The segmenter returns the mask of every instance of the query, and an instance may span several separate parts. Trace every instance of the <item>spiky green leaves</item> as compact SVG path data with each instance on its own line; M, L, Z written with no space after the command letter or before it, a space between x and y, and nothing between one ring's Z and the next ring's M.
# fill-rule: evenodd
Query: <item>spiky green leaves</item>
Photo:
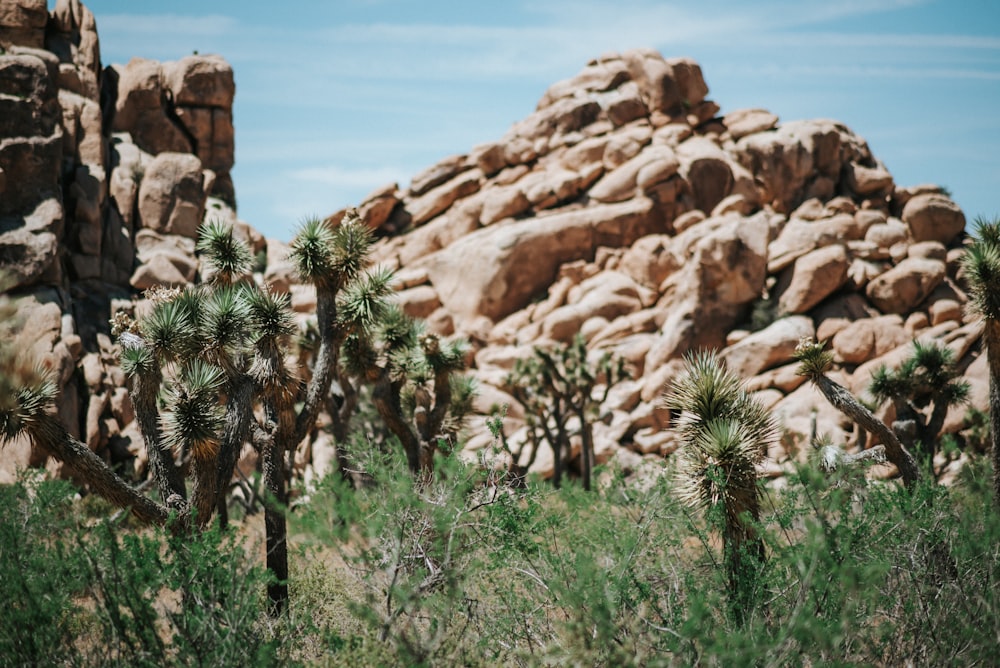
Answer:
M387 299L393 290L388 286L393 276L392 270L381 267L360 276L346 285L338 299L338 313L341 321L348 325L351 330L358 329L368 330L374 328L387 309Z
M189 356L198 348L197 335L197 312L201 309L196 300L177 298L155 304L151 313L139 324L144 337L156 354L163 359L168 360L181 359Z
M962 263L970 289L971 306L986 318L994 320L1000 318L1000 219L987 220L980 218L975 223L975 241L968 249Z
M803 338L798 344L792 358L799 362L797 373L810 379L815 380L827 372L832 366L834 357L831 351L826 350L826 342L818 342L810 338Z
M771 414L751 395L746 391L740 378L730 371L715 353L706 352L689 356L685 361L685 371L672 385L665 399L668 407L681 413L676 423L686 440L694 441L715 420L734 420L742 425L752 439L756 441L760 450L775 436L776 430Z
M755 467L766 451L767 444L775 437L776 429L770 413L744 389L742 381L725 366L715 353L702 353L687 357L684 373L673 384L666 398L667 407L681 412L676 424L685 444L680 453L679 480L684 498L690 503L707 508L722 502L728 518L736 518L751 506L757 495Z
M290 259L300 277L318 286L338 286L338 277L334 275L333 232L327 223L317 218L310 218L303 222L291 245Z
M120 358L122 370L126 376L130 377L135 376L147 376L158 369L158 364L152 350L146 346L141 344L137 345L122 345Z
M235 357L249 337L250 332L251 312L247 297L248 288L237 286L223 286L210 291L202 300L202 308L196 327L202 350L213 362L221 362Z
M218 220L213 220L200 227L197 250L203 253L206 260L213 271L212 282L218 284L230 284L241 277L249 273L253 259L249 249L245 244L234 237L232 226Z
M15 388L12 399L0 411L0 442L8 441L25 432L31 432L32 428L45 418L47 410L58 394L58 388L50 374L38 368L31 376L30 382Z
M704 423L704 427L685 446L678 468L678 497L687 504L707 511L721 503L728 516L735 518L755 505L757 494L757 483L756 465L760 458L760 444L745 425L734 419L713 419Z
M278 295L270 289L255 289L246 291L246 299L250 319L256 332L256 339L276 342L285 337L293 334L295 330L294 320L291 312L289 295Z
M301 277L321 289L336 290L359 276L367 263L372 240L372 232L354 215L349 215L335 228L319 218L310 218L303 223L291 245L290 259Z
M931 402L943 402L947 405L955 405L965 401L970 390L969 383L959 380L960 374L955 364L953 349L932 342L926 343L916 340L913 344L913 353L903 361L899 368L894 370L882 365L873 372L870 390L873 396L880 401L893 400L909 400L918 408L923 408Z
M170 410L161 417L164 444L178 452L189 452L196 461L209 461L217 455L224 417L224 411L220 401L220 392L224 379L224 373L218 368L197 360L183 366L177 383L168 392L168 405Z

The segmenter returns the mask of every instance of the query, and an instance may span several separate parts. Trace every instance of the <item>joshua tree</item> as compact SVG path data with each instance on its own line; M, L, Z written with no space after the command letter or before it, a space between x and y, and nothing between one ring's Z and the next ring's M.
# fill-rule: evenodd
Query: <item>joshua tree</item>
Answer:
M457 373L465 368L466 342L462 340L445 341L435 334L426 332L423 322L410 317L394 304L384 309L376 328L356 332L347 338L343 346L344 370L339 382L347 398L356 395L354 383L371 383L373 403L389 431L401 442L411 474L432 470L434 458L442 446L451 447L466 415L471 411L475 387L472 379Z
M743 619L751 603L755 577L765 559L764 544L755 527L760 519L760 495L756 467L766 453L767 444L777 435L771 414L745 390L741 381L714 353L700 353L686 358L685 371L672 385L664 399L671 410L679 412L676 427L683 440L678 471L680 497L689 504L703 509L709 517L721 518L725 563L728 575L731 607L735 618Z
M549 443L554 455L553 485L560 488L565 456L569 454L571 433L568 424L571 417L577 417L582 444L581 453L581 476L584 488L590 491L594 458L592 414L606 399L611 388L627 376L623 360L605 352L593 365L589 360L585 341L578 334L570 345L558 345L549 350L536 347L532 356L518 361L506 382L513 395L524 408L530 438L536 452L542 440ZM604 386L596 396L595 390L602 382Z
M994 491L996 502L1000 505L1000 219L976 219L976 240L968 249L963 261L963 265L970 290L971 306L984 317L984 341L986 345L990 378L989 410L992 436L992 453L994 476Z
M272 612L279 613L287 602L287 550L283 505L288 501L283 456L294 450L312 428L335 375L340 347L349 335L370 330L381 313L388 290L388 272L364 272L372 235L356 217L349 217L335 229L316 219L305 222L292 244L291 259L302 278L316 286L319 344L310 382L302 385L284 364L288 337L293 328L288 299L250 281L251 254L223 223L209 223L202 228L198 247L211 267L207 283L184 290L154 290L152 312L136 322L124 314L116 314L112 330L120 337L122 365L162 503L147 498L114 474L104 462L68 433L46 410L55 393L51 382L43 381L20 388L16 407L0 414L0 427L7 438L23 432L50 454L63 461L96 492L143 521L163 525L176 515L173 530L184 531L207 525L225 493L244 443L250 442L260 452L264 479L270 497L265 506L267 565L276 578L268 590ZM185 474L193 480L189 501L185 484Z
M896 411L896 418L892 429L908 447L921 453L927 460L930 476L936 478L933 460L936 453L939 435L949 408L962 403L966 400L970 389L969 383L959 380L959 373L955 366L953 350L933 343L927 344L915 341L912 355L906 359L898 369L892 370L883 365L873 373L870 391L879 402L892 401Z
M796 349L794 356L799 363L798 373L808 378L820 391L832 406L843 413L863 429L879 437L884 445L887 459L898 467L905 486L912 487L919 478L919 470L911 454L907 451L894 432L844 388L826 375L833 363L833 354L825 349L825 344L808 338L801 341Z

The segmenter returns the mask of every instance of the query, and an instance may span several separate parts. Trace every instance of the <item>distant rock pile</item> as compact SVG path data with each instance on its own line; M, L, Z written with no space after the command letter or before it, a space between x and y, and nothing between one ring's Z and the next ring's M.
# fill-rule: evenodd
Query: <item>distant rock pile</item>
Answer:
M507 430L518 440L519 413L503 382L515 361L537 346L582 334L593 348L612 351L628 360L634 379L617 388L602 409L604 420L596 433L598 459L614 456L637 466L639 454L662 456L675 448L657 400L689 351L715 348L781 418L789 437L770 454L772 466L796 457L813 408L819 412L819 429L844 442L852 427L795 373L789 357L801 337L829 338L842 368L839 378L857 393L865 392L874 365L901 360L915 336L953 346L974 385L973 405L986 406L985 359L979 355L980 324L963 319L964 294L959 268L966 219L957 205L937 186L899 187L862 138L830 119L780 123L775 114L756 108L719 115L697 62L666 58L645 49L592 60L578 75L549 87L534 113L514 125L500 140L475 147L469 154L449 157L415 176L407 189L386 185L359 206L371 226L389 235L377 251L380 261L398 269L399 300L409 314L426 318L439 333L465 335L475 344L474 372L481 386L480 411L506 402L512 406ZM961 429L964 410L955 410L946 428ZM767 318L759 331L749 331L754 310ZM489 441L482 433L469 443L473 450Z

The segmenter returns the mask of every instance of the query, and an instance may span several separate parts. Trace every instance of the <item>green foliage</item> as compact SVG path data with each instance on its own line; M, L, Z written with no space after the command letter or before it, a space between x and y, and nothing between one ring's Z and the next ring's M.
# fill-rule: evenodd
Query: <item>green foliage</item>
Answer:
M605 352L593 360L582 336L577 335L569 345L558 344L549 349L535 347L531 356L517 360L505 383L514 398L523 406L533 459L544 441L552 449L555 461L553 484L560 487L565 458L569 454L571 437L570 420L575 418L582 441L580 472L584 488L590 490L594 455L593 449L592 422L596 411L604 403L612 387L629 376L622 359ZM512 471L520 468L520 452L513 458Z
M994 320L1000 318L1000 219L988 220L980 217L975 224L975 242L969 246L963 259L963 266L968 282L970 290L971 305L985 317Z
M66 482L22 479L15 484L0 487L0 593L6 605L0 620L0 662L4 665L273 665L280 644L262 620L263 569L248 567L244 545L215 531L179 538L158 533L138 535L123 529L120 522L104 520L89 528L73 504L74 489Z
M213 220L202 225L199 231L199 238L196 248L205 255L209 265L214 271L212 278L213 282L228 284L248 274L252 268L253 262L249 248L244 244L235 239L232 227L218 220Z
M924 343L914 340L912 352L896 370L882 365L873 372L870 391L878 402L892 401L896 409L895 430L906 446L922 454L932 477L936 475L933 459L939 450L940 432L949 408L966 402L971 386L961 379L961 374L955 363L953 349L933 343Z
M415 480L398 458L368 448L358 456L369 482L353 491L339 476L329 476L291 518L296 543L289 616L275 621L262 616L262 569L248 567L245 546L214 531L174 538L155 533L132 534L113 521L88 527L71 504L72 489L65 483L22 484L0 488L0 592L7 604L0 618L0 657L8 664L133 665L565 665L979 665L993 662L1000 619L999 519L988 501L992 492L987 468L973 464L953 488L919 484L908 493L893 485L873 484L862 491L830 486L824 474L805 466L789 477L783 490L764 493L758 530L770 553L750 591L756 603L740 621L728 612L728 575L716 556L718 536L713 518L692 515L677 497L669 470L645 488L634 487L612 471L593 493L572 486L559 492L531 482L514 490L502 472L467 467L455 458L439 460L434 480Z

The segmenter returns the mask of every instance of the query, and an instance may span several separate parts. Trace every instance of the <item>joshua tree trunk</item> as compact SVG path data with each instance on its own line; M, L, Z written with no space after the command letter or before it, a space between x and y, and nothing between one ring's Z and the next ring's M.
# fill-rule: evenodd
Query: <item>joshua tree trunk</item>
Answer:
M586 422L585 415L583 410L579 410L578 414L581 424L581 437L582 441L581 452L581 473L583 480L583 486L586 491L590 491L592 483L592 473L594 456L593 451L593 437L591 425Z
M90 485L93 491L117 507L127 509L140 521L162 526L167 524L170 514L168 507L157 503L134 489L118 476L95 454L83 443L72 437L55 417L44 414L25 429L33 442L69 467ZM182 510L186 505L180 497L169 501L177 504L175 509Z
M911 487L920 479L919 469L911 454L906 450L893 431L861 404L844 388L823 374L810 377L830 404L850 418L862 428L878 436L885 446L887 459L897 466L906 487Z
M153 478L160 492L161 498L164 503L174 494L183 499L187 497L182 471L175 465L172 452L168 449L163 447L159 425L157 421L158 411L156 404L162 380L162 372L157 365L147 373L136 373L128 379L130 396L146 449Z
M990 379L989 403L990 415L994 493L996 502L1000 505L1000 321L992 318L985 318L984 340L986 344Z
M270 495L265 504L266 564L276 580L268 585L269 611L272 616L279 616L286 609L288 598L288 584L287 527L285 513L287 494L281 453L272 442L263 449L263 457L262 466L265 485Z
M757 572L766 559L764 544L756 530L756 524L760 520L759 500L753 497L750 507L733 517L727 517L725 529L723 533L724 548L724 557L729 583L729 590L732 594L730 605L734 618L741 623L745 622L747 613L752 604ZM747 524L747 516L755 523Z

